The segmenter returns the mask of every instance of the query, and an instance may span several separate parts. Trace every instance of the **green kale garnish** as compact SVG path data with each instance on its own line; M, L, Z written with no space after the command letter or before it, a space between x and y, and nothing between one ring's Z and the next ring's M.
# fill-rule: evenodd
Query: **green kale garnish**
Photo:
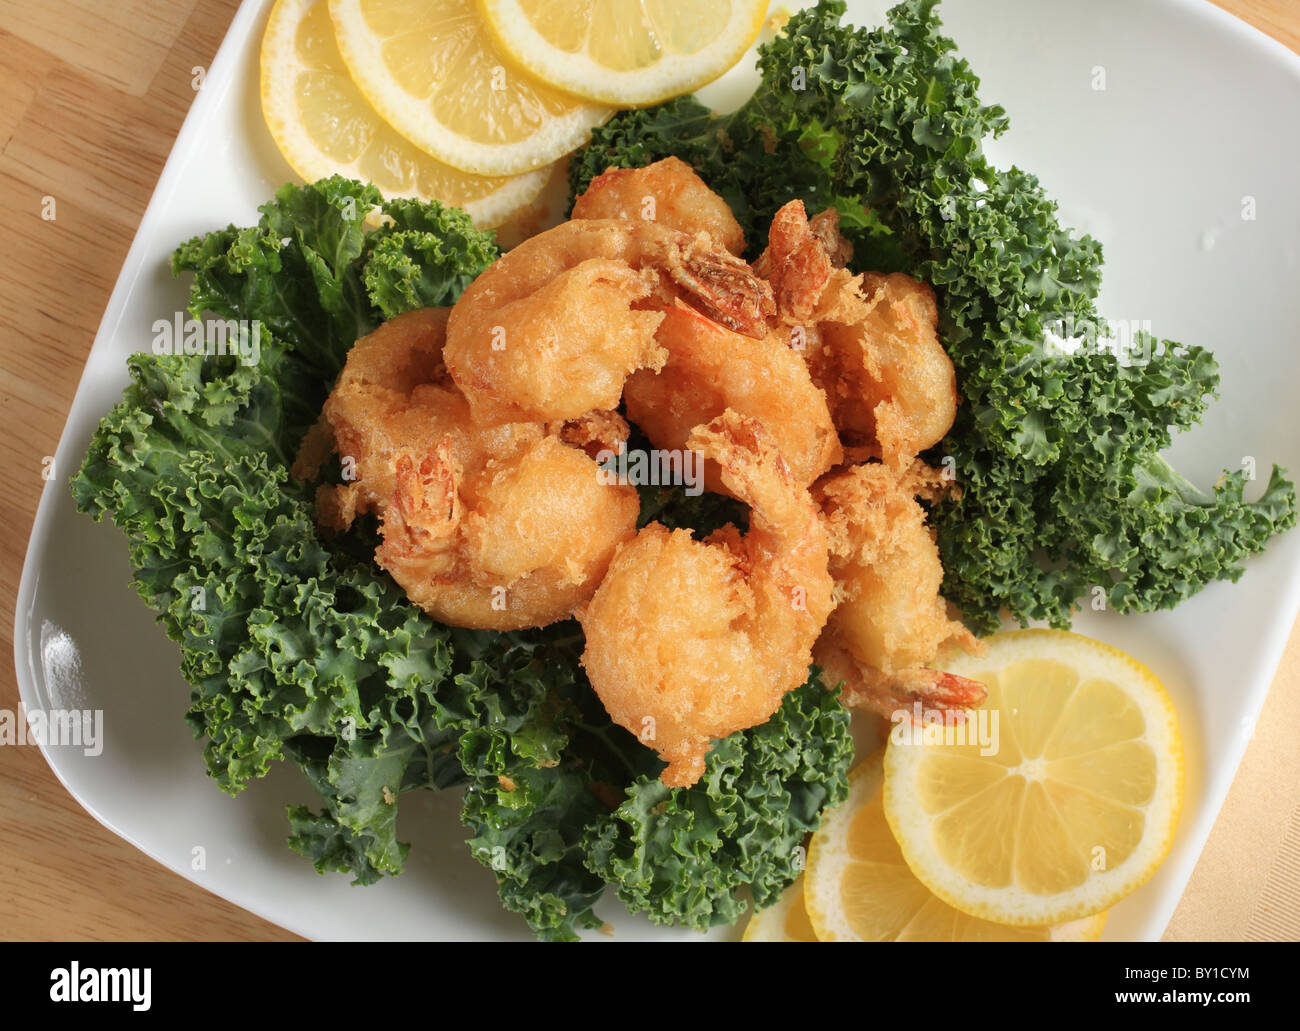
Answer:
M734 922L747 908L737 890L747 887L756 909L772 905L803 869L807 836L818 827L822 812L848 797L847 770L853 755L848 712L838 701L838 692L827 692L814 668L807 683L786 695L779 711L764 724L732 734L712 747L700 782L688 788L668 788L653 774L640 776L628 789L625 802L590 828L586 845L588 867L612 885L631 912L644 912L656 923L686 925L700 929Z

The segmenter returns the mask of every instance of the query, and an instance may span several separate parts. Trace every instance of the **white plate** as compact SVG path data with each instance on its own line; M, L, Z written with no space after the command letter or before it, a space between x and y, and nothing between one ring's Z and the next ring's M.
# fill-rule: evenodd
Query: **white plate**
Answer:
M151 322L184 308L187 285L171 278L166 260L178 242L232 222L248 225L279 183L292 178L263 128L257 98L257 48L270 0L245 0L233 23L177 140L122 270L85 369L35 521L18 598L14 648L22 699L27 708L93 708L105 712L105 748L96 758L68 746L45 749L56 775L93 816L163 864L235 903L310 938L527 938L523 922L499 909L492 874L468 856L455 795L407 794L401 802L401 836L413 845L406 873L369 888L352 888L344 875L319 876L285 845L284 804L314 801L297 771L283 767L233 800L204 775L200 749L181 722L190 691L177 672L179 655L130 587L126 545L117 530L76 513L67 487L99 419L120 398L128 353L149 347ZM1099 235L1107 255L1102 311L1111 318L1150 319L1157 334L1213 348L1223 366L1222 396L1201 427L1177 442L1173 463L1204 485L1252 455L1263 475L1274 460L1300 474L1300 353L1293 340L1300 317L1297 258L1300 224L1299 164L1300 58L1206 2L1108 0L946 0L941 9L948 33L983 79L982 98L1008 109L1014 129L992 147L996 161L1032 169L1062 205L1064 221ZM1076 627L1138 656L1163 679L1174 697L1188 747L1187 799L1173 852L1154 880L1112 911L1107 939L1158 939L1192 871L1250 737L1300 602L1300 532L1276 540L1237 585L1215 584L1172 613L1134 617L1087 613ZM600 910L621 937L697 938L628 917L610 893ZM753 73L738 68L712 90L715 98L741 91ZM885 4L851 3L851 22L877 25ZM1256 220L1240 217L1246 196L1255 198ZM207 868L194 870L196 849L203 848ZM1092 87L1104 67L1105 90Z

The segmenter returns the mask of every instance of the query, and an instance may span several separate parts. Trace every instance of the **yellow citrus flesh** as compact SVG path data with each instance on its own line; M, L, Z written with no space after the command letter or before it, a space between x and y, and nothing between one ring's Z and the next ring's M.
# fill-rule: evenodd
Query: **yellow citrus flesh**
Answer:
M804 887L802 877L788 887L775 904L752 914L743 936L743 941L813 942L817 940L804 905Z
M845 803L824 815L822 825L812 837L804 880L805 905L813 931L821 941L1096 941L1105 924L1106 913L1056 926L1006 926L968 915L942 902L910 871L887 823L882 805L883 749L857 766L850 774L850 794Z
M275 143L293 170L308 182L337 173L375 184L386 198L405 197L436 201L465 209L480 227L495 227L534 201L547 181L545 169L515 177L491 178L470 175L437 161L404 140L381 119L352 82L337 48L326 0L278 0L269 18L261 52L261 98L265 120Z
M364 97L402 136L438 160L466 172L488 176L515 175L550 164L587 141L591 128L609 116L610 111L557 91L507 65L482 23L473 0L329 0L329 11L343 60Z
M994 635L984 656L951 656L942 668L986 683L989 695L980 712L967 717L966 730L934 726L921 732L898 725L884 758L883 810L909 868L934 895L962 912L1002 924L1053 924L1102 913L1153 876L1171 848L1183 797L1183 752L1173 705L1156 675L1135 659L1101 642L1062 631L1030 630Z
M579 0L557 4L556 0L479 0L483 17L501 51L518 67L555 88L592 101L624 107L649 105L694 90L718 77L739 61L755 40L764 22L768 0Z

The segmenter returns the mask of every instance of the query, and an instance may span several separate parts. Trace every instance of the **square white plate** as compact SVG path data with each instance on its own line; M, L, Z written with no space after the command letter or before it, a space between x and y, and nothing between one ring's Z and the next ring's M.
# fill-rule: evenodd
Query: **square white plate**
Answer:
M190 690L178 674L178 653L130 587L126 546L117 530L76 513L67 486L94 429L127 384L126 356L149 346L152 322L184 308L187 287L168 272L168 256L180 241L231 223L246 225L289 173L262 125L257 92L257 51L270 0L246 0L235 19L176 142L120 275L85 369L35 521L18 597L14 654L23 703L30 709L103 709L104 752L93 758L72 747L46 748L46 757L63 784L93 816L163 864L235 903L310 938L528 938L523 922L499 909L492 874L468 856L456 793L405 795L401 805L401 837L413 843L407 872L369 888L352 888L344 875L321 876L285 846L284 804L315 802L298 772L283 766L235 800L223 795L204 774L200 748L182 722ZM1111 318L1149 320L1158 335L1210 347L1223 365L1221 396L1200 428L1178 440L1173 463L1204 486L1251 455L1264 479L1273 461L1300 473L1300 353L1293 336L1300 319L1300 199L1295 170L1300 167L1300 57L1201 0L1092 0L944 0L946 31L983 80L982 99L1008 109L1013 130L990 148L996 163L1029 168L1061 203L1063 222L1100 237L1107 256L1102 312ZM1153 880L1111 912L1107 939L1158 939L1191 873L1251 735L1300 602L1300 532L1277 539L1237 585L1215 584L1174 612L1133 618L1086 612L1075 627L1134 654L1163 678L1176 704L1187 745L1187 800L1171 856ZM620 937L698 938L628 917L610 892L600 909ZM745 66L708 89L714 103L743 94L755 74ZM878 25L886 4L867 0L849 5L853 24ZM1245 198L1254 198L1255 220L1242 219Z

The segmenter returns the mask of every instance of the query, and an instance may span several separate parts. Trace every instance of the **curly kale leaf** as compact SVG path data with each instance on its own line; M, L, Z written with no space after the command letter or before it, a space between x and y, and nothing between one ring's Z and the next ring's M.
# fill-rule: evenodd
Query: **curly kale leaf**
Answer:
M376 325L362 283L358 260L364 245L364 218L381 202L377 188L335 176L303 187L287 184L278 190L274 200L262 206L258 225L241 229L234 226L190 240L179 247L172 258L173 273L192 272L190 311L197 317L207 310L226 318L256 320L273 335L292 344L293 353L318 369L327 386L341 367L352 342Z
M503 906L522 915L538 936L548 940L573 940L579 928L596 924L590 910L605 886L583 866L582 833L587 822L604 809L597 785L602 771L572 742L592 698L577 664L582 638L574 623L566 623L542 632L482 635L480 648L461 647L461 654L474 656L465 671L457 676L447 704L456 710L460 761L470 780L461 817L471 832L469 843L472 854L495 873ZM609 724L598 704L588 717Z
M806 684L788 694L779 710L768 722L717 741L708 756L704 776L693 787L669 789L654 775L642 775L628 789L622 805L590 826L586 845L589 869L611 883L631 912L644 912L656 923L682 924L699 929L734 922L746 908L737 890L746 886L758 909L771 905L802 870L806 836L818 827L822 811L848 797L847 771L853 756L848 714L838 700L838 693L825 691L814 668Z
M363 280L372 305L387 319L419 307L450 306L470 282L500 255L492 235L474 229L469 216L457 209L406 199L385 202L381 207L389 221L367 236Z
M324 869L346 865L362 882L400 869L405 849L396 841L395 800L402 790L466 782L448 728L441 723L436 692L456 668L448 632L411 605L388 577L347 547L327 547L315 532L311 489L291 479L288 468L354 338L378 321L365 296L364 218L379 200L375 188L335 178L304 187L284 186L254 228L229 228L183 243L172 260L175 272L193 272L189 311L242 321L240 344L257 328L259 346L224 355L136 354L128 362L134 382L98 427L72 489L77 506L97 518L110 517L127 538L136 588L181 650L181 671L192 687L188 721L205 742L206 767L219 785L233 795L285 757L300 764L325 802L320 815L294 810L295 843ZM488 258L466 250L458 266L449 252L442 266L450 294ZM423 226L432 234L444 213L431 210Z

